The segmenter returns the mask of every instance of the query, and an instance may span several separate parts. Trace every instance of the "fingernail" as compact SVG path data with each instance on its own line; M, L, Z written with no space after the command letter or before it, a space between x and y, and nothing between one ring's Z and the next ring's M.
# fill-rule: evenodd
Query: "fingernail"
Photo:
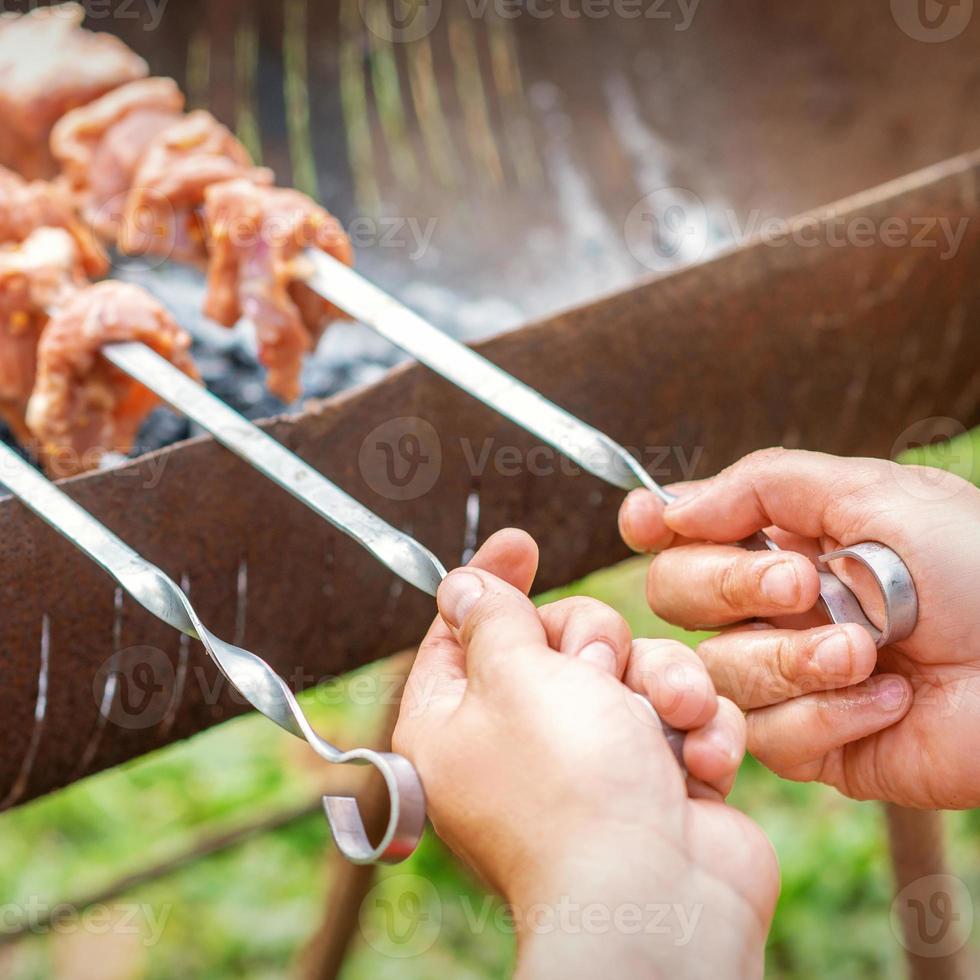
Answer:
M465 620L466 616L480 598L484 590L484 583L478 576L465 572L452 572L444 581L439 590L439 604L445 619L454 627L459 627Z
M579 658L595 665L606 672L615 673L617 668L617 663L615 651L608 643L601 641L596 641L589 644L580 651Z
M738 750L730 734L726 731L719 728L709 730L706 734L707 741L729 761L734 763L738 758Z
M846 677L851 671L851 651L850 644L846 631L835 629L819 642L813 653L812 662L818 674L834 677Z
M873 700L880 708L886 711L894 711L902 707L906 700L908 691L906 683L897 678L885 678L878 682L873 692Z
M770 565L763 573L760 584L762 593L767 599L776 605L786 607L792 607L798 602L800 594L800 582L794 563L782 559Z

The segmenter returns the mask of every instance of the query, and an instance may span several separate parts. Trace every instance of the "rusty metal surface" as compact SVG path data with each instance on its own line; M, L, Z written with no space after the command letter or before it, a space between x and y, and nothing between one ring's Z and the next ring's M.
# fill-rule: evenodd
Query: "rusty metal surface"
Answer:
M889 454L906 425L931 416L951 416L968 425L978 421L980 345L980 223L977 219L980 154L947 163L842 205L805 243L760 244L492 340L481 346L492 359L638 452L661 476L712 472L755 447L783 442L843 453ZM259 652L298 687L398 650L416 641L432 614L431 600L405 590L365 554L209 440L197 440L65 486L84 506L189 589L196 606L216 631ZM5 682L0 692L0 792L16 803L206 727L242 709L228 698L203 655L125 601L116 609L110 581L9 498L0 503L0 654ZM623 557L614 519L621 496L586 476L571 474L521 432L417 366L403 366L378 383L313 406L304 416L272 422L273 433L387 519L410 530L450 565L458 561L467 538L515 524L531 531L544 545L538 588L554 587ZM834 245L830 226L883 228L885 221L949 221L964 231L951 255L923 243L894 246L879 232L866 247ZM384 446L396 448L407 427L420 436L426 461L392 479ZM121 675L110 699L105 696L105 666L115 650ZM36 707L42 647L48 664L43 712ZM108 722L98 712L103 700L110 706Z

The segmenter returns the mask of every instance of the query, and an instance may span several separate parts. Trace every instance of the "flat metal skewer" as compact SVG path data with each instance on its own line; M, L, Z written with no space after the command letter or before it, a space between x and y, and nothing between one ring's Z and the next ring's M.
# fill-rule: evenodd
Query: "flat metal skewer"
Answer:
M453 339L350 268L324 252L307 247L303 254L313 271L302 280L312 290L478 400L569 457L588 472L625 491L643 487L654 493L666 504L676 497L659 485L632 454L608 436L569 413L465 345ZM912 577L900 556L880 542L863 542L819 558L822 562L845 557L857 559L869 569L883 596L885 622L881 630L873 624L850 588L829 570L820 571L820 603L833 623L858 623L870 633L879 647L908 637L917 623L917 597ZM761 532L741 543L752 550L780 550L777 544Z
M137 341L103 346L102 353L106 359L206 430L219 442L364 547L399 577L433 597L446 571L435 555L413 538L390 525L236 411L195 382L148 346Z
M204 626L184 592L163 571L148 562L5 444L0 443L0 481L25 505L98 564L150 613L184 634L199 639L222 673L258 711L293 735L306 741L320 757L333 764L372 764L385 780L390 798L389 820L382 840L375 846L370 842L355 798L324 796L325 813L337 846L347 859L358 864L399 862L411 854L419 842L425 823L425 796L417 772L408 760L396 754L361 748L344 752L317 734L284 680L259 656L220 639Z
M646 487L667 503L674 497L654 480L637 459L613 439L563 409L465 345L455 340L332 256L318 250L306 249L304 253L314 272L302 281L313 291L461 389L572 459L588 472L623 490Z

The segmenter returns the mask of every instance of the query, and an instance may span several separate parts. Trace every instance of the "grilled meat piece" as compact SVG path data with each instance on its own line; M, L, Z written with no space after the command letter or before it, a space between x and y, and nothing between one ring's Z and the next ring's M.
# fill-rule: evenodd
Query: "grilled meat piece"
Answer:
M83 30L84 10L78 3L68 3L36 10L24 15L0 14L0 164L12 167L29 177L53 176L57 169L48 147L49 134L55 122L69 110L84 104L125 83L145 76L149 72L146 63L114 36Z
M48 321L48 311L64 302L87 282L75 240L62 228L42 228L35 231L21 244L4 246L0 251L0 414L21 442L30 443L30 436L24 420L27 403L35 382L37 347L41 333Z
M349 266L354 258L349 239L337 219L304 194L294 190L255 185L246 180L234 180L207 188L205 210L210 257L204 313L228 327L244 316L255 325L262 361L268 371L267 388L287 402L295 400L300 392L299 377L303 356L314 348L329 321L341 316L335 307L318 297L300 281L304 270L303 249L310 247L323 250Z
M199 377L189 354L190 338L148 292L132 284L107 281L89 287L75 294L47 324L38 347L37 380L27 408L26 423L38 441L41 459L51 476L64 477L94 468L106 452L128 452L146 415L159 403L157 397L100 357L99 350L105 343L134 340L145 343L193 378Z
M108 258L90 231L77 216L69 193L58 185L38 180L30 182L7 170L0 168L0 243L19 243L38 229L46 227L63 229L74 239L83 268L89 276L101 276L109 270Z
M137 169L149 145L160 132L180 121L185 99L175 82L168 78L149 78L129 83L84 106L72 110L55 125L51 138L51 149L78 200L85 221L104 239L112 241L118 234L126 198L133 184Z
M138 167L125 207L119 239L120 248L128 254L154 254L202 265L207 261L207 248L201 214L206 188L215 183L241 177L260 184L270 184L273 178L271 171L254 166L245 147L207 111L194 111L158 134L150 143Z

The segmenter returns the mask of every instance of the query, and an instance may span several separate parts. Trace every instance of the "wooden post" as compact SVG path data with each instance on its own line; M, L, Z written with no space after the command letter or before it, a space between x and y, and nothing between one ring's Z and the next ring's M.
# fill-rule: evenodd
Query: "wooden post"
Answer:
M327 865L327 874L330 885L323 921L308 943L300 958L298 975L304 980L334 980L339 976L348 950L357 930L361 905L375 882L375 867L349 864L336 850L331 850ZM387 789L382 779L373 777L359 796L365 827L370 838L377 839L383 831L388 815ZM375 740L375 749L388 750L401 706L397 701L387 708ZM401 674L399 700L416 652L412 651L395 656L390 662L391 674Z
M967 980L976 974L971 963L971 952L966 943L972 918L972 908L966 909L970 895L958 880L949 874L946 863L942 812L907 809L889 804L885 808L896 893L893 909L901 934L900 939L905 949L910 980Z

